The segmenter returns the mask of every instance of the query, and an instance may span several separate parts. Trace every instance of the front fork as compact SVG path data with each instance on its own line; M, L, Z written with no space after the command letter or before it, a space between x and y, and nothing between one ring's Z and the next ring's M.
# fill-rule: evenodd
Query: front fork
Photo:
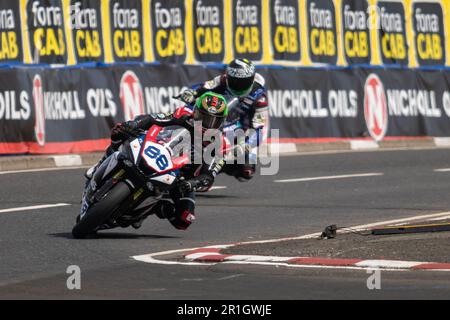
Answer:
M154 186L147 182L146 177L136 169L135 165L128 159L124 153L119 151L115 152L101 163L94 174L92 179L87 181L82 200L81 217L86 213L90 206L101 200L107 193L117 182L122 181L126 183L132 191L131 196L121 207L117 215L112 217L113 220L118 219L123 212L130 212L147 198L153 196L157 197L159 192Z

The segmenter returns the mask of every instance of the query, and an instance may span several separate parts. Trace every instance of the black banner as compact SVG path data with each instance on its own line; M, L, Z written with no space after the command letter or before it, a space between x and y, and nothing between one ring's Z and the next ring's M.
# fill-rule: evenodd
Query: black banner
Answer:
M193 0L193 19L194 41L194 50L196 60L202 62L212 62L223 61L225 49L224 46L225 40L224 36L225 32L224 17L224 10L223 1L211 0Z
M307 3L308 28L309 32L308 34L310 45L309 44L311 61L315 63L320 63L337 64L337 53L338 49L337 44L336 19L334 4L332 0L308 0Z
M27 25L29 33L30 43L30 50L32 57L34 63L67 64L67 53L66 38L64 26L65 24L61 0L28 0L27 5Z
M5 0L0 3L0 63L17 62L23 61L23 56L22 37L20 21L20 5L19 1L13 0Z
M371 52L370 33L368 21L369 21L369 11L367 0L343 0L341 10L343 34L343 38L344 54L348 64L370 64L371 60Z
M271 0L270 3L271 38L274 60L299 61L301 53L300 48L300 36L299 13L298 0Z
M184 87L210 79L221 73L222 69L191 66L167 65L154 66L115 66L100 68L68 69L29 68L25 69L0 69L0 153L57 153L102 150L108 143L110 129L115 123L131 119L140 114L170 112L180 106L180 102L171 98ZM259 68L258 72L265 77L269 96L271 129L280 129L280 138L354 138L371 137L378 141L388 136L450 136L450 71L424 71L404 69L374 69L368 68L335 70L325 69L281 69Z
M152 1L151 12L153 39L154 39L153 46L156 60L164 62L179 63L184 63L186 56L186 42L185 27L186 13L184 0L165 0L163 1Z
M101 2L97 0L71 0L70 5L70 27L72 31L72 37L74 45L75 55L77 62L104 61L103 38L101 8Z
M261 0L234 0L233 3L233 44L235 57L240 58L246 58L254 61L258 61L262 59L263 44L262 31L262 23Z
M143 25L142 20L142 1L138 0L112 0L109 2L110 10L110 18L111 40L114 61L118 62L122 61L143 61L144 59Z
M378 29L380 51L383 64L391 64L408 65L408 46L406 34L405 17L405 10L402 2L382 1L378 1L379 21Z
M415 35L416 54L419 65L445 65L445 60L446 56L445 51L445 40L443 11L440 3L420 2L413 2L413 27Z

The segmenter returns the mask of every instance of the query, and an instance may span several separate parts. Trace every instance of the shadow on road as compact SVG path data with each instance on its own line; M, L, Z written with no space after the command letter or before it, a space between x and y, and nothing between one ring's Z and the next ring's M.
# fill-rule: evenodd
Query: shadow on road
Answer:
M217 195L201 193L196 193L196 197L208 199L213 199L232 198L238 198L240 197L228 195Z
M109 232L101 232L90 236L86 239L139 239L177 239L181 237L173 236L154 235L138 234L129 233ZM49 234L49 236L57 238L74 239L71 233L67 232L65 233L61 233Z

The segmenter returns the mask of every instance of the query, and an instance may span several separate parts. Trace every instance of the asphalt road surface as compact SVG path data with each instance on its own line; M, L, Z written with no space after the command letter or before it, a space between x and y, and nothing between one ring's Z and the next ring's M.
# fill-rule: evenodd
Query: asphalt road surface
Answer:
M450 211L450 172L434 170L450 167L450 150L417 150L410 151L369 152L292 156L280 158L280 172L275 176L259 176L249 183L240 183L230 177L220 176L215 185L228 187L212 191L197 197L197 220L187 232L176 231L165 221L150 216L140 230L124 229L102 232L94 239L73 240L70 233L79 209L79 201L84 181L82 169L0 175L0 298L45 298L69 299L73 298L150 299L416 299L450 299L450 272L381 272L381 290L368 290L366 271L310 269L291 269L280 267L223 265L209 266L174 266L149 264L132 260L131 256L192 247L295 236L321 231L327 225L349 226L407 217L428 213ZM81 290L67 290L67 267L77 265L81 270ZM304 180L286 182L273 182L277 180L298 179L370 173L377 174L343 179ZM61 204L69 205L39 208L34 206ZM9 209L31 207L27 210L9 211ZM450 259L450 251L444 249L443 254Z

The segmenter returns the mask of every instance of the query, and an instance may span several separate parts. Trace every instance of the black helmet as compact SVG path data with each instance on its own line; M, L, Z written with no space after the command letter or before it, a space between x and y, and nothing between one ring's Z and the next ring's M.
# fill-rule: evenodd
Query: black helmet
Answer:
M242 97L249 94L251 90L253 85L256 72L254 64L250 61L246 59L235 59L226 67L226 80L227 86L229 90L233 95Z

